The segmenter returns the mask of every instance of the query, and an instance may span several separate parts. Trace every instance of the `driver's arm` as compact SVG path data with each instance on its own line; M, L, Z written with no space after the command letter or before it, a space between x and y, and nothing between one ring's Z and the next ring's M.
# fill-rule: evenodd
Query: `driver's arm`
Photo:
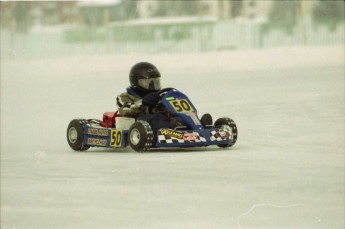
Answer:
M120 94L122 95L117 96L117 107L119 112L121 116L130 117L136 117L142 113L140 112L142 112L140 108L141 106L142 100L138 98L137 100L134 96L130 96L126 93Z

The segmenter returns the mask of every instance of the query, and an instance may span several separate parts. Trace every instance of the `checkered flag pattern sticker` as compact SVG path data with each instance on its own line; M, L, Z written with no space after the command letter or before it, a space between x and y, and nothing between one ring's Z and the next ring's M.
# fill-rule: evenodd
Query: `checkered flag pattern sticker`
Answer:
M172 137L168 135L158 135L158 141L161 143L183 143L186 142L182 139L179 139Z
M221 141L229 139L231 136L231 128L229 126L223 125L225 126L221 126L223 127L217 131L211 131L210 134L211 135L210 138L211 141Z
M187 143L202 142L206 142L206 140L205 138L200 136L199 133L195 132L176 132L169 130L161 130L161 133L163 134L158 135L158 141L161 143Z

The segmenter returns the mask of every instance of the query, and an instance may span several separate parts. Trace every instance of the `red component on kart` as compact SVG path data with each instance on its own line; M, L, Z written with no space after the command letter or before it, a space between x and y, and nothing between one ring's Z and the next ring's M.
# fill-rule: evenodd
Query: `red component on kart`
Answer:
M119 112L117 111L115 112L105 112L103 115L103 121L99 124L103 127L107 128L111 127L115 127L115 118L119 116Z

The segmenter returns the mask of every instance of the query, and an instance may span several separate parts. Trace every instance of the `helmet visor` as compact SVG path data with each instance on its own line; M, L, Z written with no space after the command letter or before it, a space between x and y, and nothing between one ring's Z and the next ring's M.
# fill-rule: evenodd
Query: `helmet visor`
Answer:
M155 91L159 90L161 89L160 78L159 76L158 78L144 79L139 79L138 81L138 85L143 88L148 90Z

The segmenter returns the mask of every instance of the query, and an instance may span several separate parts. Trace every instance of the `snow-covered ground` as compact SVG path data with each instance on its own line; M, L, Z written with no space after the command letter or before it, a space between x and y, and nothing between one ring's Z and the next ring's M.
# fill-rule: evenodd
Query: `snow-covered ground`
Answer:
M320 48L296 48L259 51L240 51L196 54L76 56L59 59L28 60L16 59L1 61L1 229L43 228L260 228L344 228L344 187L344 46ZM230 149L220 149L216 147L176 150L157 150L140 154L129 149L121 150L94 149L84 152L73 152L66 142L66 127L72 118L101 118L103 112L115 110L115 97L128 86L128 72L131 66L138 61L151 61L161 70L164 85L175 87L186 93L198 109L200 114L210 112L214 117L229 116L236 121L239 131L238 143Z

